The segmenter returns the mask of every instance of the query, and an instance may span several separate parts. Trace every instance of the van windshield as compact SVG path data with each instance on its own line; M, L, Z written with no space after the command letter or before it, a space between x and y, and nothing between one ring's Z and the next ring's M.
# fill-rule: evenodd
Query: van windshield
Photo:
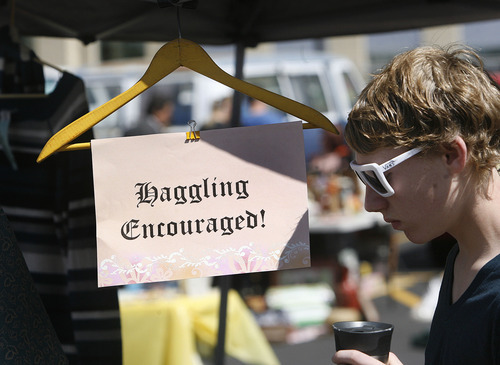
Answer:
M272 92L279 94L282 94L281 88L279 86L278 80L276 76L262 76L260 77L256 77L246 78L246 81L250 83L265 89Z
M324 93L318 75L291 75L290 79L295 96L296 100L319 111L324 113L329 111L328 109Z
M354 104L356 101L359 95L354 83L351 77L347 72L343 72L342 75L346 86L347 94L349 99L350 107L354 106Z
M266 76L247 78L248 82L273 92L293 99L312 108L324 113L329 111L319 76L310 74L301 74L299 75L290 75L289 77L292 93L294 94L290 95L280 88L279 81L277 76Z

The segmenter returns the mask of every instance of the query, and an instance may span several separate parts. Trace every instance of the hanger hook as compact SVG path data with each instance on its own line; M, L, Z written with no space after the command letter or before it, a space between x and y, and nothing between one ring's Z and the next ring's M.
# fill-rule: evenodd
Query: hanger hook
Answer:
M180 38L182 38L180 16L180 8L183 7L190 9L196 9L198 4L198 0L156 0L161 8L166 7L176 7L177 18L178 36Z
M181 6L176 6L177 23L178 31L178 38L182 38L181 26L180 15L180 10Z
M180 15L180 9L187 0L166 0L170 5L175 7L176 8L177 26L178 34L178 38L182 38L181 26Z

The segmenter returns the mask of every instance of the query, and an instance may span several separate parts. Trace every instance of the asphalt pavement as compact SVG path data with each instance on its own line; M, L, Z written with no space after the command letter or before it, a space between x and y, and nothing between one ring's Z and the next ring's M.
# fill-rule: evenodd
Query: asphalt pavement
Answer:
M380 321L393 324L395 328L391 344L391 349L405 365L424 365L424 349L423 342L428 332L430 324L426 322L414 319L411 314L411 308L405 299L401 299L398 295L394 296L387 294L375 298L373 302L380 316ZM332 365L331 358L335 351L335 345L333 334L328 334L308 342L296 344L277 343L272 345L275 352L282 365ZM429 273L414 272L405 274L407 279L414 275L418 279L409 287L405 287L404 291L417 297L422 296L427 287L427 281L421 282L418 278L426 277ZM245 364L228 356L225 365L240 365Z

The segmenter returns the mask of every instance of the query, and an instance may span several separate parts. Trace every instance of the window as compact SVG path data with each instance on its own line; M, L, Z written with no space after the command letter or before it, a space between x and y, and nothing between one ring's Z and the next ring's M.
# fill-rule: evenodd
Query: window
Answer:
M277 77L275 76L260 76L262 77L257 77L247 78L246 81L250 83L270 91L278 94L282 94L281 93Z
M359 96L353 81L350 76L347 72L343 72L342 74L347 93L348 98L349 102L349 106L352 107L356 101L358 97Z
M308 106L321 112L328 112L328 108L319 77L316 75L295 75L289 77L294 91L296 100Z
M117 59L136 58L144 56L144 42L128 42L106 41L101 41L101 60L106 61Z
M284 95L280 88L277 76L273 75L271 76L265 76L246 78L245 81L277 94ZM281 117L285 118L285 113L280 110L276 109L277 108L270 107L270 109L277 113ZM246 108L245 102L243 107Z

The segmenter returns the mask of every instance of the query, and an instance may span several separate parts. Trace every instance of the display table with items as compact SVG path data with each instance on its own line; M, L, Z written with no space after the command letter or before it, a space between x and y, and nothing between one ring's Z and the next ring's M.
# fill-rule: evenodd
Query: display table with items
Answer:
M161 289L150 289L142 291L123 290L120 295L120 307L124 356L124 365L146 364L151 365L201 365L201 355L205 352L210 353L216 345L217 339L220 293L216 290L200 295L192 295L168 294L168 291ZM228 355L244 363L268 365L278 365L279 362L256 320L237 292L231 290L228 297L227 328L225 348Z
M308 186L309 214L309 225L311 234L320 233L349 233L369 229L384 224L383 218L380 214L366 212L363 208L365 189L360 183L352 171L348 170L342 173L309 173L307 178Z

